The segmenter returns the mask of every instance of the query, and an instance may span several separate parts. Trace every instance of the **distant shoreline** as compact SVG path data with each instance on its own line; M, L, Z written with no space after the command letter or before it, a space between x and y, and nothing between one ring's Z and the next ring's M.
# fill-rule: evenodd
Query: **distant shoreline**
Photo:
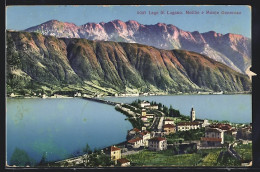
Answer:
M122 96L111 96L105 95L107 96L94 97L96 98L100 98L113 97L118 98L135 97L142 97L159 96L185 96L202 95L252 95L252 92L239 92L237 93L221 93L223 94L215 93L191 93L175 94L166 94L150 95L136 95L130 96L132 95ZM23 98L27 99L34 98L49 99L66 98L81 98L82 96L71 97L63 95L60 96L62 97L44 97L44 98L36 96L29 97L25 96L18 95L13 97L11 96L6 96L6 98Z

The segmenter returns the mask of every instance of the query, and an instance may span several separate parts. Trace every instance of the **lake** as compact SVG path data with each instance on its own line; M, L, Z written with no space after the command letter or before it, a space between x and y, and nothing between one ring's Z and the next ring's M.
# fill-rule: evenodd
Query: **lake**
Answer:
M7 152L8 165L10 163L10 159L15 149L18 148L25 151L30 157L39 162L44 152L46 152L47 160L57 160L69 157L71 154L79 152L88 144L92 150L95 148L102 148L125 141L126 140L127 130L131 129L133 125L128 121L124 119L127 117L115 110L113 106L89 101L78 98L48 99L32 98L34 99L7 99Z
M73 154L81 152L87 143L93 151L94 148L101 148L125 141L127 132L132 126L129 121L125 120L126 116L116 111L113 106L89 101L78 98L50 99L41 99L36 98L32 99L7 99L7 152L8 164L16 147L25 151L30 157L39 162L44 152L49 160L58 160L66 158ZM192 107L195 108L197 118L217 120L227 120L238 123L248 123L252 122L252 99L251 95L177 95L175 96L162 96L130 97L107 97L103 99L119 102L130 103L137 99L160 102L168 107L171 105L185 115L189 115Z

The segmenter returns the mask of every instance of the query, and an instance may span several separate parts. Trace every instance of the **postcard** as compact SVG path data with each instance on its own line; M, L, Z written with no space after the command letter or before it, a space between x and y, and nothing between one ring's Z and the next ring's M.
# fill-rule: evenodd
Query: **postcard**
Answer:
M6 168L49 168L58 167L81 168L156 167L252 167L252 80L253 73L249 70L252 64L251 41L251 6L247 5L76 5L14 5L6 7L6 150Z

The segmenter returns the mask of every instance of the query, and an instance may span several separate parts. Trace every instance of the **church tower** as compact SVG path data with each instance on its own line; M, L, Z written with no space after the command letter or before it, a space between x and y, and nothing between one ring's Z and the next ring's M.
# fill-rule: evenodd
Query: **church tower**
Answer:
M190 116L191 120L191 122L195 121L196 117L195 119L195 111L193 107L192 107Z

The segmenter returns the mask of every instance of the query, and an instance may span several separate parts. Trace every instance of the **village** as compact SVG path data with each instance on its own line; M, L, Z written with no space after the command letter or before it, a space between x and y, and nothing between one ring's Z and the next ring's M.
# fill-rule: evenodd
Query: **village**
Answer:
M184 155L195 156L199 157L197 162L193 160L185 164L185 161L177 163L177 165L184 166L209 166L216 165L223 166L227 165L252 166L252 124L234 124L227 122L221 122L204 119L196 119L196 110L192 107L189 116L181 115L179 111L172 108L168 108L160 103L137 100L130 104L109 102L98 99L91 99L104 103L115 105L115 109L123 113L132 124L134 128L128 131L125 142L107 147L101 150L89 151L84 155L68 159L47 164L48 166L71 167L79 166L83 167L94 166L119 166L123 167L136 166L150 166L157 165L172 166L172 163L176 161L174 158L179 158ZM148 162L151 157L161 156L158 161L153 159L154 163ZM161 162L167 153L167 158L165 162Z

